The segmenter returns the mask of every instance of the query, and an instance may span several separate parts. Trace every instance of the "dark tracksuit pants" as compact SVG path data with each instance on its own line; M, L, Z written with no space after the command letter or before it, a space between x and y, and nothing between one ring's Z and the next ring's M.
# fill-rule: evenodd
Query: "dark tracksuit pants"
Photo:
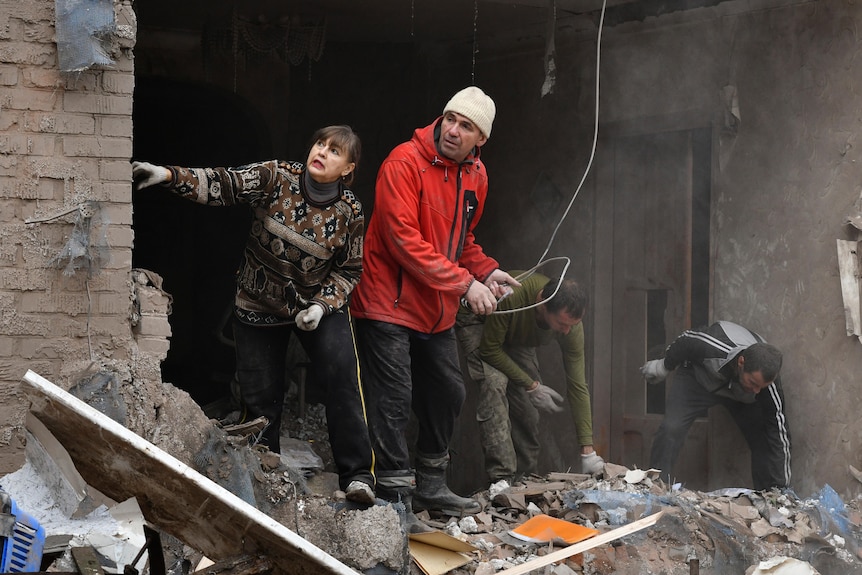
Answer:
M722 405L727 409L742 432L751 450L751 464L754 488L758 490L768 489L774 486L786 487L786 473L787 455L783 449L770 445L764 413L759 402L744 403L708 391L696 380L694 368L682 366L674 371L672 386L667 397L665 416L654 438L651 451L650 466L662 470L662 479L672 482L674 465L683 446L687 434L694 420L707 409L715 405ZM780 381L774 382L776 396L783 405L784 399ZM760 393L767 394L768 389Z
M234 319L234 332L237 360L236 374L242 399L252 418L264 415L271 423L263 436L271 451L279 452L279 441L286 384L286 359L289 340L292 334L296 335L310 359L309 383L324 386L324 402L330 442L341 488L345 489L351 480L359 480L374 486L372 471L373 459L353 334L352 320L346 308L322 318L316 330L304 332L293 325L273 326L251 326Z
M406 435L411 408L418 422L417 452L431 456L447 455L456 420L466 396L453 329L432 335L421 334L403 326L366 319L356 319L357 341L369 414L369 422L379 481L385 476L403 477L412 475Z

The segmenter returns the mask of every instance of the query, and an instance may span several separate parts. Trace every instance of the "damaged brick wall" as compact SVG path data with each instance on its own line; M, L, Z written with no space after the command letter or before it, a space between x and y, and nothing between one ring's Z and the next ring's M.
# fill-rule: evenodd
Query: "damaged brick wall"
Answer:
M136 29L130 2L113 2L115 25L110 37L100 39L113 63L65 73L59 69L55 1L0 1L0 265L0 475L15 470L23 463L23 417L27 407L18 386L28 368L68 388L82 371L113 361L127 362L139 353L134 344L129 318L132 305L130 275L133 243L131 189L133 62L131 53Z

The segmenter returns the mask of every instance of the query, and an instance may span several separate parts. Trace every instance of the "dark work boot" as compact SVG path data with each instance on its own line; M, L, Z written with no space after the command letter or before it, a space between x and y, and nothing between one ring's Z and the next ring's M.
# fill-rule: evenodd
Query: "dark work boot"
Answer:
M413 534L433 532L434 530L421 521L414 513L412 503L415 486L415 477L411 474L389 475L384 471L378 471L376 475L377 479L377 496L384 500L394 504L401 503L404 507L404 514L402 518L402 526L407 535Z
M454 516L478 513L482 510L480 503L472 499L459 496L450 490L446 483L446 472L449 462L449 454L445 453L438 456L416 455L416 488L413 499L413 504L416 510L436 510Z

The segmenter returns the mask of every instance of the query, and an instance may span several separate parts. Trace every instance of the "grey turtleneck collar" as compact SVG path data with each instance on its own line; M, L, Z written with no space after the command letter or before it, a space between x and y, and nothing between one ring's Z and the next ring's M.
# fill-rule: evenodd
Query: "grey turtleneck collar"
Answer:
M319 183L314 180L306 169L304 173L304 190L309 200L318 204L325 204L330 202L340 196L341 191L340 180L328 183Z

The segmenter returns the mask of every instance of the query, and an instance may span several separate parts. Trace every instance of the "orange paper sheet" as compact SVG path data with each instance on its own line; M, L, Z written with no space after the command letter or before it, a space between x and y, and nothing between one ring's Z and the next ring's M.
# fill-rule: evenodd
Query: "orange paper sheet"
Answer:
M554 518L547 515L536 515L521 525L509 532L513 536L524 541L539 542L561 541L566 544L570 545L597 535L599 531L560 519Z

